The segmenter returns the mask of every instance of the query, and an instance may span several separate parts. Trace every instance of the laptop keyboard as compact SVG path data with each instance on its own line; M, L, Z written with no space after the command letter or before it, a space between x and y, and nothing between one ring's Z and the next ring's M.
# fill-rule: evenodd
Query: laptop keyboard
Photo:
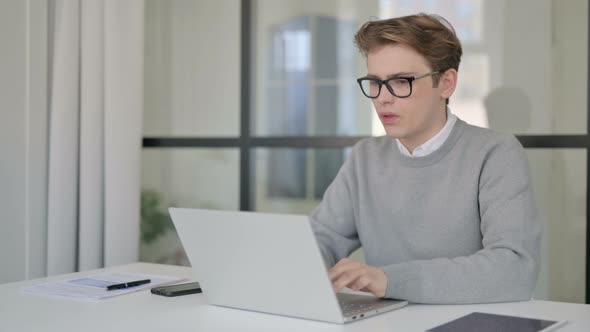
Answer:
M346 316L351 316L365 313L369 311L381 308L384 304L383 302L375 298L361 295L356 295L339 293L337 297L343 313Z
M373 305L367 304L345 303L340 303L342 310L343 314L346 316L354 315L364 313L371 310L374 307L379 307Z
M388 299L382 299L367 295L344 293L338 293L337 298L341 308L344 317L352 319L362 318L385 311L389 311L403 306L407 304L407 302Z

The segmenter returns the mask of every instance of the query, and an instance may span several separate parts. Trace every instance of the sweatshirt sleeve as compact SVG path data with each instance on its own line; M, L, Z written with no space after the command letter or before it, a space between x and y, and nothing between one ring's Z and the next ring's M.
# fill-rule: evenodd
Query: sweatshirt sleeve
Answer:
M541 229L534 202L527 158L523 148L512 135L489 150L482 167L479 180L479 191L480 227L482 235L483 249L470 256L411 261L382 267L388 278L386 297L408 300L417 303L450 304L500 302L530 300L537 280L539 268Z
M360 243L354 217L354 207L351 188L354 184L352 181L353 163L352 159L354 155L354 152L345 162L334 179L325 192L322 201L314 210L310 216L311 225L326 266L331 267L341 259L346 257L355 250L360 247Z

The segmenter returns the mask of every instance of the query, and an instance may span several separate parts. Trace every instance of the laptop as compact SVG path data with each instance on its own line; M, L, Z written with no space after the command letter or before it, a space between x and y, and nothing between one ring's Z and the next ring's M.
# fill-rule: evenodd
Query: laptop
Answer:
M171 208L169 212L193 269L210 304L253 311L337 323L347 323L403 307L408 302L377 298L373 296L343 293L335 294L308 218L301 215L295 215Z

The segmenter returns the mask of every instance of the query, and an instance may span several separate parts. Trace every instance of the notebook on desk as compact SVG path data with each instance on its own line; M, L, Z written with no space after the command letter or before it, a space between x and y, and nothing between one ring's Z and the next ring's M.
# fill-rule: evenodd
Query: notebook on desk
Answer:
M307 216L245 212L237 212L171 208L170 214L193 269L209 302L216 305L274 314L338 323L346 323L403 307L408 302L382 299L371 296L352 294L335 294L330 281Z

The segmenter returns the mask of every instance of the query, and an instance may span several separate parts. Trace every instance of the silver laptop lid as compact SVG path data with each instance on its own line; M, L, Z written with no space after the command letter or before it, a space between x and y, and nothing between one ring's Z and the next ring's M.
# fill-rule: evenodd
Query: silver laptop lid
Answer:
M189 260L206 296L211 304L297 317L333 322L343 322L343 316L335 295L309 222L307 216L245 212L239 212L170 208L170 213Z

